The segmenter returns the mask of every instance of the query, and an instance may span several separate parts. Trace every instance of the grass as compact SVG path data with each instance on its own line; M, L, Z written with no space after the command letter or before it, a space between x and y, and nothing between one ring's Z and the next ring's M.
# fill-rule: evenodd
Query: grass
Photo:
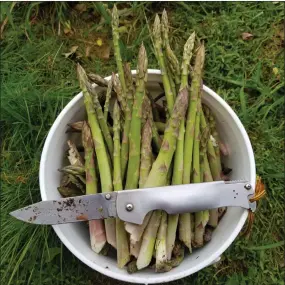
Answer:
M85 57L86 41L101 38L108 44L110 33L107 17L102 26L99 21L100 7L95 7L92 3L86 2L86 12L75 7L76 3L70 4L23 3L15 6L10 14L9 2L1 2L1 22L8 17L1 44L1 195L1 284L13 285L52 284L125 284L103 276L87 267L74 257L61 243L50 227L28 225L14 220L7 214L11 211L40 200L38 174L41 151L48 131L56 117L70 99L79 92L76 76L76 60L80 62L88 69L106 76L116 69L112 49L109 59L101 59L97 56ZM129 14L124 16L125 24L131 32L122 29L123 40L122 44L124 60L131 60L131 67L135 69L137 51L140 43L144 40L149 56L150 67L157 67L152 48L145 15L151 25L155 12L161 12L165 7L170 15L171 31L171 43L177 52L187 37L194 29L200 38L205 40L207 53L204 83L223 97L237 113L248 131L254 150L258 174L265 180L268 196L259 203L254 225L250 239L238 238L224 254L220 262L189 277L169 284L224 284L228 285L243 284L284 284L284 216L283 192L284 172L284 116L284 82L284 27L282 22L284 18L283 3L265 2L261 3L215 2L175 3L161 2L120 4ZM66 58L62 55L76 45L82 56ZM242 40L241 35L244 31L253 34L253 39L246 41ZM76 31L71 35L62 33L71 26Z

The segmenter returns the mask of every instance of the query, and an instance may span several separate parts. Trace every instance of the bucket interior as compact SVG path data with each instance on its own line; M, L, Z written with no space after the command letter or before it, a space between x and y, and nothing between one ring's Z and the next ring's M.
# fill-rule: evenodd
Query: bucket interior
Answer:
M186 276L197 271L213 262L222 247L226 248L230 238L237 235L246 218L246 210L239 208L230 207L213 233L212 240L201 249L194 250L192 254L186 254L184 261L177 267L166 273L155 273L154 270L146 269L138 272L131 275L127 273L125 269L119 269L114 258L98 255L91 250L89 238L89 232L86 226L81 223L67 224L54 226L57 233L65 245L80 259L88 265L106 275L119 279L135 283L153 283L172 280ZM44 181L41 181L41 189L43 200L57 199L61 197L57 189L60 183L61 175L57 170L65 165L64 155L67 148L66 139L76 139L76 135L70 133L66 133L68 123L78 121L85 118L85 110L82 97L78 98L77 102L73 105L69 105L69 110L61 115L61 122L57 125L46 151L47 155L42 163L44 168ZM203 102L211 108L215 115L219 133L229 152L229 156L223 159L224 164L233 169L230 179L234 180L245 179L251 181L253 178L250 169L251 164L249 150L244 138L239 128L231 115L216 100L204 90L203 98ZM156 96L163 91L158 83L162 81L160 74L149 74L148 79L148 89L152 95Z

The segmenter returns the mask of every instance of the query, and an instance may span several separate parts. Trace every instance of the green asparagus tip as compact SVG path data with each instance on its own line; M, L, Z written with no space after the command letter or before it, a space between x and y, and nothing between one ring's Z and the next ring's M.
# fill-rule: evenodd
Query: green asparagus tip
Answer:
M161 38L161 26L160 19L158 14L156 14L153 28L153 33L155 40L159 40L160 42Z
M118 12L116 5L114 4L112 12L112 25L118 27L119 23L119 19Z

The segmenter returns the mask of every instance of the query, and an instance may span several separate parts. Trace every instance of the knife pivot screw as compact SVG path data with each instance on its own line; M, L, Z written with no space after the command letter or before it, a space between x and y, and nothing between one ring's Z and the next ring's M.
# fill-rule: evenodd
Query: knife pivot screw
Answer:
M247 183L247 185L246 183L244 187L246 190L250 190L252 188L251 184Z
M130 203L126 205L126 209L129 213L130 212L133 210L134 207L133 204Z
M110 194L106 194L105 197L106 200L110 200L111 199L111 195Z

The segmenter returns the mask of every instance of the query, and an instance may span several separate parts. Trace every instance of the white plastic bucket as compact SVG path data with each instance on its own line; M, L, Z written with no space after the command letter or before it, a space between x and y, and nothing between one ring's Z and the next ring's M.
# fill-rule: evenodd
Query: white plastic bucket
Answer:
M218 226L213 233L212 240L202 248L194 251L191 255L187 255L182 263L177 267L166 273L156 273L152 270L148 269L132 274L127 273L126 269L120 269L117 267L116 260L110 257L98 255L91 250L88 230L82 223L76 223L52 226L56 233L67 248L79 259L91 268L103 274L116 279L133 283L148 284L168 282L182 278L192 274L216 262L222 253L227 249L237 236L241 230L246 220L248 213L246 209L230 207L227 211ZM203 102L210 107L216 116L218 129L223 141L228 146L229 154L224 163L229 167L233 169L231 180L247 179L255 189L255 177L256 177L254 156L250 141L244 127L235 113L223 99L208 87L203 86L204 93L202 97ZM51 128L46 140L42 154L40 166L40 187L42 200L49 200L61 198L57 188L60 183L61 173L57 170L63 166L65 151L67 148L66 142L70 135L66 133L68 123L74 122L78 120L82 120L85 116L85 111L82 93L78 93L66 106L59 115ZM158 83L161 79L160 70L148 69L148 90L155 95L160 93L161 89Z

